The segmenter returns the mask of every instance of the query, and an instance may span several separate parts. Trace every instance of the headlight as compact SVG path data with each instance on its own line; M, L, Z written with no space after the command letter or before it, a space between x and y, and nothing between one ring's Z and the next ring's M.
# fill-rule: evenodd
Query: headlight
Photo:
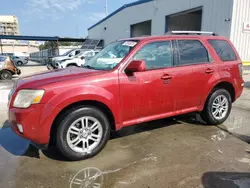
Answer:
M17 96L15 98L13 106L17 108L26 108L30 107L31 104L36 104L40 103L41 100L44 94L44 90L32 90L24 89L19 91L18 90Z

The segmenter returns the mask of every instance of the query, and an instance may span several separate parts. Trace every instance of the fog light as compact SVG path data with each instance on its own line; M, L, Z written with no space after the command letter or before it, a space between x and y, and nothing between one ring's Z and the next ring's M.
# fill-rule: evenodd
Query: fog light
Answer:
M17 124L17 127L20 133L23 133L23 126L21 124Z

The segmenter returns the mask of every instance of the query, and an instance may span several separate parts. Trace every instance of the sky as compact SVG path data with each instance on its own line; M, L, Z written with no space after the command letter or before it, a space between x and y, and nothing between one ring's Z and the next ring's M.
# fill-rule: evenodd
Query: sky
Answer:
M47 36L74 37L87 37L87 28L88 28L100 20L105 17L105 0L0 0L0 15L15 15L18 17L19 25L20 35ZM112 12L124 5L124 4L129 3L136 1L137 0L108 0L108 13Z

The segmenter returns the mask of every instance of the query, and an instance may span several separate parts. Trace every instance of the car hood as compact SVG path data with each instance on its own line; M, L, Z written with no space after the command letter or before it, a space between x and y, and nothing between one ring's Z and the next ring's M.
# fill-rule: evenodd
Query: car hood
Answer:
M17 87L27 88L36 87L41 87L44 85L50 84L52 83L66 81L75 79L74 80L85 78L88 77L102 74L106 72L107 71L94 70L90 69L78 68L67 68L65 69L59 69L51 71L47 71L36 74L31 75L23 77L22 77L17 81L16 86Z

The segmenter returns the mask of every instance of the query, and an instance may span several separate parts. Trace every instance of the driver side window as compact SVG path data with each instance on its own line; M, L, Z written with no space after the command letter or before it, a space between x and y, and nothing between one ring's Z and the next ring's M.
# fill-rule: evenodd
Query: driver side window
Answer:
M146 63L147 70L150 70L164 68L173 66L172 65L172 57L171 42L169 41L162 41L160 42L154 42L146 45L140 49L134 57L133 59L136 60L144 60Z

